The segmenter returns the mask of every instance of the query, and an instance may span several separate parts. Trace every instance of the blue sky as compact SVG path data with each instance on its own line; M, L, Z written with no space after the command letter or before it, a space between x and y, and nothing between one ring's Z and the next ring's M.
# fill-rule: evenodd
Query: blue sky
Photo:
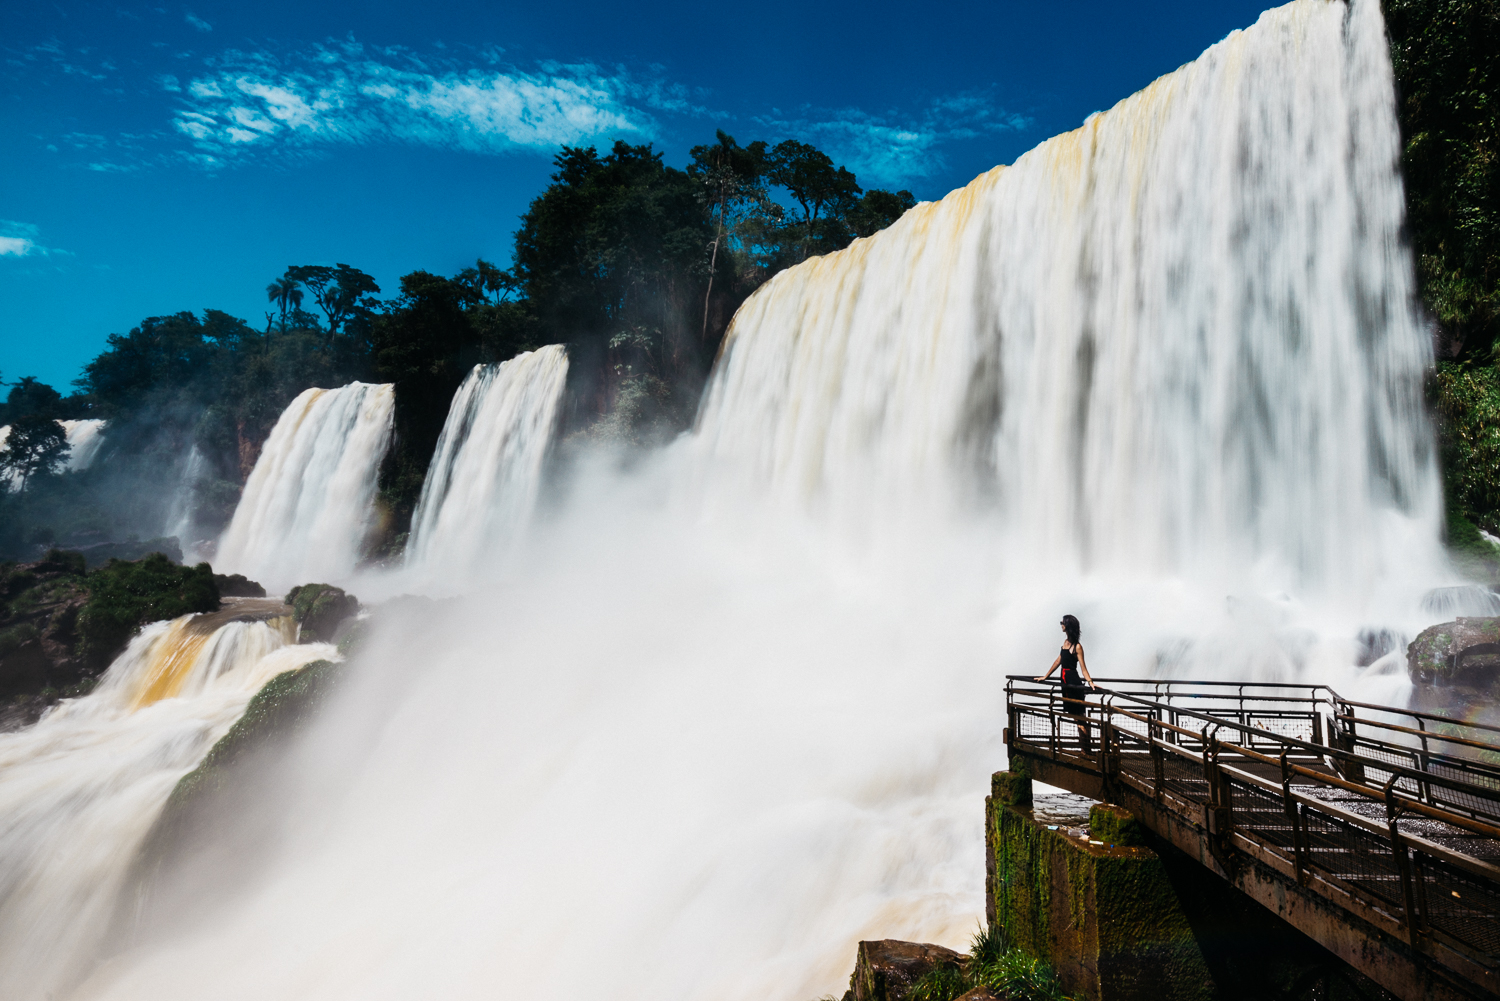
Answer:
M936 198L1133 92L1259 16L1258 3L933 3L900 5L825 3L702 4L285 2L156 6L6 0L0 17L0 378L35 375L65 390L112 332L125 332L146 316L214 307L262 324L266 284L290 264L344 262L368 271L393 295L399 275L420 268L449 275L481 256L505 264L518 215L544 186L558 145L650 141L680 167L688 149L723 128L740 140L796 138L821 146L869 187L909 188L921 199Z

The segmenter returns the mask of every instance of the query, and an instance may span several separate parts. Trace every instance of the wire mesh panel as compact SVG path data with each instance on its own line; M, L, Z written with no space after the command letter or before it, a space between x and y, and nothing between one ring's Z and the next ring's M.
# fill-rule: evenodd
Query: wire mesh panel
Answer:
M1265 791L1259 787L1237 779L1229 779L1231 819L1236 829L1256 840L1290 854L1294 847L1294 830L1291 816L1285 810L1281 797Z
M1486 956L1491 964L1500 962L1500 894L1494 884L1446 862L1418 854L1414 858L1414 870L1421 885L1421 901L1424 917L1428 925Z
M1201 760L1195 760L1176 753L1165 753L1162 763L1163 790L1181 799L1200 804L1208 804L1211 799L1210 789Z
M1383 903L1392 915L1404 914L1405 907L1400 868L1388 837L1308 805L1301 805L1300 812L1302 831L1303 865L1334 877Z

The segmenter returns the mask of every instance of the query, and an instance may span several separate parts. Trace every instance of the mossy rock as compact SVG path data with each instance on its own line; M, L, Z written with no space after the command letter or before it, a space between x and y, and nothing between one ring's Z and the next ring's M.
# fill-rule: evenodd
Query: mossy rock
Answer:
M1452 682L1460 671L1466 656L1500 653L1500 617L1460 617L1453 621L1435 625L1423 630L1407 648L1407 663L1409 676L1415 683Z
M152 621L176 618L186 614L216 611L220 604L220 595L211 569L206 562L188 568L174 563L162 554L154 553L136 562L111 559L107 565L90 573L87 578L88 600L79 616L79 653L85 660L97 666L108 663L124 646L139 626Z
M312 662L297 670L279 674L266 683L248 704L243 715L213 747L195 770L182 778L174 789L163 816L186 808L199 797L222 789L231 770L254 750L297 731L320 711L334 682L341 674L342 664L326 660Z
M300 628L300 638L302 642L316 641L333 642L340 623L358 613L360 606L357 598L332 585L319 583L309 583L293 588L285 597L285 603L293 608L294 617Z

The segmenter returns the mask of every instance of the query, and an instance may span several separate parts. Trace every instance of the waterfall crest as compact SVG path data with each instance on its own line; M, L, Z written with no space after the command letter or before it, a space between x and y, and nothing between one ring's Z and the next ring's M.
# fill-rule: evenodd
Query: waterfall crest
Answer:
M225 572L241 573L277 588L306 581L344 579L353 571L373 521L377 470L390 438L394 406L393 386L353 383L334 390L308 389L291 402L276 423L246 484L244 493L220 542L216 562Z
M700 418L702 451L793 502L856 521L875 512L929 514L973 505L1025 530L1017 544L1030 554L1083 566L1176 573L1270 560L1296 582L1350 584L1376 576L1409 534L1435 540L1441 492L1420 388L1431 347L1415 308L1412 261L1398 238L1404 212L1392 80L1378 6L1307 1L1267 12L1184 67L942 200L917 206L883 233L783 272L757 291L736 314Z
M406 557L407 565L475 566L498 555L522 531L534 507L546 453L549 448L569 365L563 345L549 345L497 365L477 366L467 376L454 397L416 508Z
M148 624L114 662L91 694L61 703L33 727L0 736L0 859L0 980L18 1001L55 996L84 974L109 923L134 856L176 784L228 730L257 690L275 675L336 653L326 644L295 645L295 625L289 615L264 621L224 621L226 612Z

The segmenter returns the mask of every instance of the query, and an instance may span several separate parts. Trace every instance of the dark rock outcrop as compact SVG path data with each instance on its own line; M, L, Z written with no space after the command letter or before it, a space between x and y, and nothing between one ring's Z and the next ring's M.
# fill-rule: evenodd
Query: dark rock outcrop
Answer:
M88 601L84 559L77 554L52 549L40 562L0 565L0 697L37 693L47 688L58 689L77 682L84 672L77 651L79 614Z
M1486 685L1500 670L1500 617L1459 617L1453 621L1438 624L1423 630L1407 649L1407 670L1413 682L1421 684L1455 684L1460 683Z
M286 595L285 602L291 606L300 629L300 642L336 642L340 625L357 614L360 607L357 598L330 584L309 583L294 588Z
M968 958L962 954L938 945L891 940L861 941L858 945L856 964L846 1001L902 1001L920 978L929 973L943 968L960 969Z
M263 598L267 596L264 586L239 574L228 575L220 574L213 574L214 579L221 597L240 597Z

